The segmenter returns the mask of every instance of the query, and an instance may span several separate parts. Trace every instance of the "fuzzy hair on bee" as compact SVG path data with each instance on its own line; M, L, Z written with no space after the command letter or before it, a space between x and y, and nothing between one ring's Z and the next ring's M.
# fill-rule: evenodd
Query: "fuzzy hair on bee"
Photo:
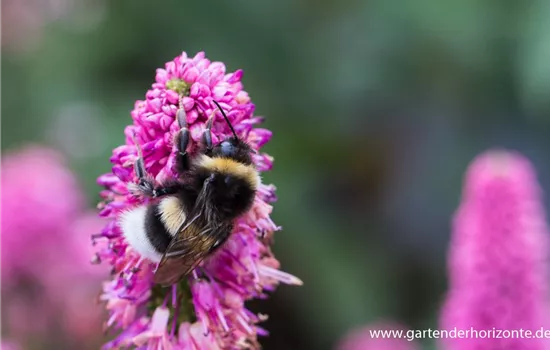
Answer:
M181 103L176 115L180 129L173 138L177 149L175 160L176 179L170 179L158 185L146 171L142 154L138 145L138 156L134 165L135 172L138 179L137 183L129 184L129 189L137 196L151 199L148 204L144 204L122 214L119 220L119 226L127 242L139 255L159 264L154 276L154 282L166 286L176 283L187 275L204 259L225 243L232 231L234 220L247 212L253 203L260 180L251 156L252 150L249 145L238 137L221 106L214 101L232 132L232 136L228 137L217 145L212 145L211 130L215 112L210 116L203 134L200 150L194 156L187 153L191 134L187 128L185 111Z

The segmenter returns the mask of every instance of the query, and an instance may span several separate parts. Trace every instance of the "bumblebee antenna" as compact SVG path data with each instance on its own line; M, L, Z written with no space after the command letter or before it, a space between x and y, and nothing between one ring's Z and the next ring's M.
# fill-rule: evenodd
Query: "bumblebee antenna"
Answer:
M229 120L224 111L221 107L217 101L213 100L212 100L216 105L222 114L226 122L230 128L232 132L236 139L238 137L232 125Z

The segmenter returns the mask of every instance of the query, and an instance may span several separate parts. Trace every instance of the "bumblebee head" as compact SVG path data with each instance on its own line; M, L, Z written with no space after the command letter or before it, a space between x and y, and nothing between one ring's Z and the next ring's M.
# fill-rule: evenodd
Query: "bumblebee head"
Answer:
M212 156L214 157L229 158L234 160L247 166L252 165L252 160L251 153L253 152L251 148L248 144L237 137L233 136L226 139L214 147L212 151Z
M232 133L232 136L228 137L223 141L217 145L213 147L211 156L215 157L230 158L238 162L242 163L246 165L252 165L252 160L251 153L255 152L249 145L238 137L232 125L224 111L221 107L217 101L213 101L219 109L226 122Z

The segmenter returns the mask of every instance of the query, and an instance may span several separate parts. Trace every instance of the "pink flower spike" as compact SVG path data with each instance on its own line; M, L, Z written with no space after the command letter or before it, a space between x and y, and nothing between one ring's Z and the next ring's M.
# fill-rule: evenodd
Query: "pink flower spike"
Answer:
M538 330L548 326L548 285L547 274L548 252L548 229L545 219L541 190L537 182L535 170L528 160L520 154L501 150L483 153L474 160L467 171L462 201L455 215L448 259L449 289L440 319L441 329L452 330L529 330L534 334ZM474 334L462 339L454 338L441 340L445 350L488 349L524 349L535 350L548 348L548 340L516 337L505 337L490 336L482 338Z
M106 267L93 266L89 261L94 249L90 244L90 235L97 235L105 224L95 213L86 213L84 199L76 178L66 165L62 154L43 146L33 145L19 150L6 153L2 159L1 170L2 233L1 256L1 278L2 296L9 301L2 304L3 333L23 348L32 347L31 342L47 348L59 346L53 344L51 334L64 334L63 342L83 344L82 349L96 348L94 341L101 330L102 316L96 302L99 282L109 274ZM112 182L109 178L103 177L104 182ZM96 242L97 247L102 246L101 242Z
M104 229L92 237L97 247L95 259L109 265L113 272L112 279L104 284L100 299L105 302L108 312L107 325L118 330L119 334L114 340L105 345L103 349L116 349L136 343L144 349L190 349L259 349L258 335L267 333L257 325L266 318L254 314L246 308L246 302L256 298L265 298L267 291L272 291L281 283L302 285L298 278L279 270L279 263L271 252L272 235L280 228L270 219L271 205L276 199L275 186L259 183L251 209L233 222L233 231L226 242L185 278L170 289L154 285L153 278L156 265L155 256L140 256L134 244L129 245L120 226L122 215L145 205L149 199L138 198L132 194L137 178L133 167L137 157L136 142L140 145L146 171L157 183L176 179L175 163L178 148L173 142L175 134L183 127L176 121L179 108L185 109L185 127L190 133L188 151L191 156L197 153L208 119L214 114L211 132L213 146L230 137L232 133L214 101L220 104L239 138L248 143L253 152L252 161L258 172L270 170L274 159L260 150L272 137L271 131L254 127L264 120L254 115L255 107L242 85L243 71L227 72L224 63L209 60L202 52L190 58L185 52L156 71L155 81L144 95L144 100L135 102L130 124L124 131L124 144L114 149L110 160L113 164L112 172L98 177L98 183L105 188L100 192L104 201L98 205L99 215L109 219Z

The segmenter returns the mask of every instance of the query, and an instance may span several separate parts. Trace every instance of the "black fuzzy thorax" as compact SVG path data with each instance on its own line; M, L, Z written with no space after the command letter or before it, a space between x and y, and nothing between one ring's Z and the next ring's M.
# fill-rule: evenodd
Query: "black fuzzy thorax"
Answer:
M232 175L220 174L216 174L208 188L206 202L213 207L216 211L215 215L222 219L233 219L245 213L252 205L255 195L255 190L251 188L246 180Z
M252 205L255 197L256 190L244 179L233 174L229 174L214 172L204 168L197 168L189 185L194 190L188 191L196 195L193 196L196 202L200 194L204 197L200 199L200 204L205 206L205 211L212 220L232 220L248 211ZM201 194L206 181L208 182L206 190Z

